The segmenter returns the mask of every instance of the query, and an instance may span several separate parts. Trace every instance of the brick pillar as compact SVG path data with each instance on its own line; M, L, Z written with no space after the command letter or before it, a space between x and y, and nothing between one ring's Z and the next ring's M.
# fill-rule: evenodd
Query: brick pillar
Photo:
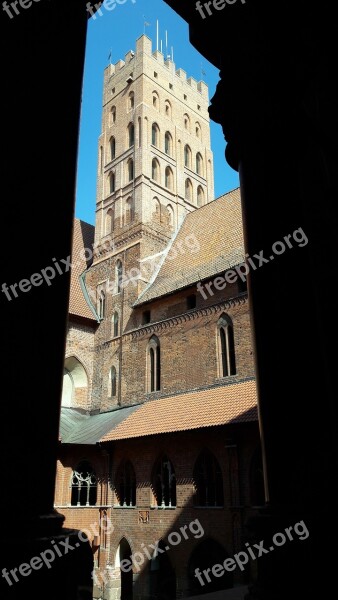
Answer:
M2 256L1 285L2 392L1 511L2 564L1 599L16 599L32 596L36 599L71 600L91 597L92 554L88 543L79 539L76 531L62 529L63 516L53 510L56 458L69 286L69 272L61 275L56 271L53 257L66 270L61 260L70 255L71 245L79 119L87 18L84 1L42 0L24 8L16 2L18 14L12 9L12 18L3 10L1 18L4 25L2 34L3 50L2 78L3 94L1 140L5 163L2 174L2 193L3 199L1 225Z

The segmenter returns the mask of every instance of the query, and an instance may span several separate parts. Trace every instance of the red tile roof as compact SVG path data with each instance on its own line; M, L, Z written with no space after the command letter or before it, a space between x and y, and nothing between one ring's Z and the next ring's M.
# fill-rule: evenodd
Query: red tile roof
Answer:
M96 321L96 319L93 313L85 299L80 283L80 276L89 266L91 261L84 257L91 257L91 252L84 253L84 249L92 250L94 239L94 226L78 219L74 219L74 225L72 251L71 285L70 290L69 314L82 317Z
M101 438L101 442L140 437L178 431L182 431L234 423L257 421L257 405L256 384L255 380L248 380L243 382L196 391L146 402L111 431Z
M245 260L240 192L239 187L187 215L169 246L169 250L152 282L145 289L134 304L136 306L186 287L204 279L211 278L217 274L239 264Z

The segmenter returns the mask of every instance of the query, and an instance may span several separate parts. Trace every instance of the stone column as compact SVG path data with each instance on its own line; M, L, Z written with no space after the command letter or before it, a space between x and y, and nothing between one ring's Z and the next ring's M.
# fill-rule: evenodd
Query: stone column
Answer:
M214 15L198 22L194 2L186 3L184 16L190 24L190 39L199 51L220 68L220 80L209 110L212 119L221 124L227 142L226 159L240 174L246 253L253 261L248 278L249 296L258 388L260 423L264 454L267 505L257 519L248 524L252 543L263 540L266 548L274 548L257 559L258 581L251 589L249 598L276 600L312 597L329 598L334 590L336 564L330 548L338 533L337 512L332 502L337 481L337 406L335 384L337 323L332 285L337 275L337 118L338 102L334 58L334 42L337 38L336 22L329 2L299 2L295 5L273 5L265 1L248 0L243 4L229 5L217 13L217 23L221 24L222 36L216 35ZM179 2L166 0L180 13ZM292 538L284 531L292 526Z
M87 14L84 1L42 0L38 2L16 2L3 9L2 113L1 144L5 163L2 173L1 239L2 243L1 295L2 384L1 518L2 558L1 599L20 599L24 598L68 600L91 597L92 554L89 543L78 538L78 531L62 529L63 516L53 510L60 405L69 292L69 265L67 259L71 250L77 151L82 79L86 36Z

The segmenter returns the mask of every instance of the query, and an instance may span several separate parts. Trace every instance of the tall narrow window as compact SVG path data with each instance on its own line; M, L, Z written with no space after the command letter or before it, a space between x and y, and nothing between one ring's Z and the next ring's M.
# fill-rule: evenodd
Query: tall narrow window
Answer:
M159 181L160 175L160 166L158 160L154 158L152 161L152 179L155 181Z
M153 123L152 128L152 145L156 146L157 148L159 145L159 128L157 124L155 123Z
M116 108L114 105L111 109L110 116L110 123L111 125L115 124L116 120Z
M152 392L160 390L161 384L161 368L160 345L159 341L156 336L152 336L149 342L148 347L148 391Z
M115 397L117 393L117 374L115 366L111 367L109 377L109 383L110 391L109 389L110 395L111 397Z
M185 182L185 199L191 202L192 202L193 190L192 183L190 179L188 177Z
M122 285L123 271L122 264L121 260L118 260L116 264L115 270L116 272L116 283L117 293L120 293L122 289Z
M171 105L168 99L167 101L166 99L165 104L165 115L169 118L171 118Z
M204 191L202 187L203 186L198 186L197 191L197 206L200 207L204 205Z
M200 153L197 153L196 158L196 173L202 176L203 176L203 161L202 157Z
M134 144L134 125L133 123L129 123L128 128L128 141L129 147L133 146Z
M84 460L79 463L74 470L71 481L71 506L92 506L96 505L97 497L97 479L93 468L89 462Z
M101 291L99 297L99 315L100 319L104 319L105 315L106 307L106 299L104 291Z
M125 224L129 224L133 222L134 218L134 201L132 197L128 197L126 201L125 220Z
M188 115L186 113L184 116L184 128L189 131L190 131L190 119Z
M234 337L232 321L227 315L223 315L219 320L217 325L218 339L218 369L219 377L227 377L236 374L235 348L234 343Z
M197 122L196 121L195 129L196 137L200 139L201 137L201 128L199 123Z
M115 192L115 173L111 172L109 175L109 190L110 194L114 192Z
M156 505L160 507L171 507L176 506L176 480L175 471L172 463L167 456L162 456L155 466L153 478L153 489Z
M138 138L139 136L138 143L139 147L143 146L142 145L142 122L140 116L138 119Z
M128 97L128 108L129 110L134 108L134 92L130 92L129 96Z
M130 461L127 460L122 462L117 472L115 480L116 481L115 492L120 506L127 507L136 506L136 481L134 469Z
M102 174L103 172L103 148L104 147L100 146L99 159L99 173Z
M173 189L173 173L170 167L167 166L165 170L165 187L171 190Z
M115 138L113 135L110 139L110 157L112 161L115 157L116 149L116 145Z
M129 182L133 180L134 178L134 164L132 159L129 159L127 165L128 176L128 180Z
M205 450L200 455L195 464L193 472L193 476L195 488L195 505L199 506L218 507L223 506L224 502L222 473L218 462L213 454L209 451Z
M107 212L105 222L105 235L108 235L112 233L114 229L114 209L112 206Z
M154 91L153 94L152 103L153 101L153 107L157 110L159 110L159 97L157 93L157 92Z
M171 134L167 131L165 134L165 153L169 155L172 155L172 138Z
M184 150L184 163L185 167L190 168L191 168L191 150L189 146L190 145L185 145Z
M117 311L115 311L113 317L113 335L114 337L118 337L119 333L119 316Z

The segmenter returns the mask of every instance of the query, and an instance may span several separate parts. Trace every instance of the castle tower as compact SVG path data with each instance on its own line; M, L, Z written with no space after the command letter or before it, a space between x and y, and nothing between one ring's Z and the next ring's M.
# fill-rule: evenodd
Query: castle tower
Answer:
M104 74L102 133L99 139L99 151L95 241L98 248L112 236L119 247L127 244L131 234L135 238L135 226L141 226L151 231L162 247L177 227L185 213L214 199L213 178L213 159L211 150L208 108L208 89L206 84L187 77L182 69L176 70L170 57L165 58L161 52L152 50L152 41L143 34L136 42L136 52L129 51L123 60L106 68Z
M93 388L93 408L105 409L123 401L122 387L116 390L106 405L107 387L112 387L109 378L112 367L119 387L122 378L123 334L139 324L135 320L133 305L154 274L154 266L173 236L186 214L214 199L213 174L213 156L210 147L209 104L207 84L187 77L182 69L177 70L170 56L164 57L160 51L153 52L151 40L143 34L136 42L136 50L127 52L125 59L107 67L104 72L102 132L99 138L94 262L86 276L86 288L100 318L100 323L96 335L96 353Z

